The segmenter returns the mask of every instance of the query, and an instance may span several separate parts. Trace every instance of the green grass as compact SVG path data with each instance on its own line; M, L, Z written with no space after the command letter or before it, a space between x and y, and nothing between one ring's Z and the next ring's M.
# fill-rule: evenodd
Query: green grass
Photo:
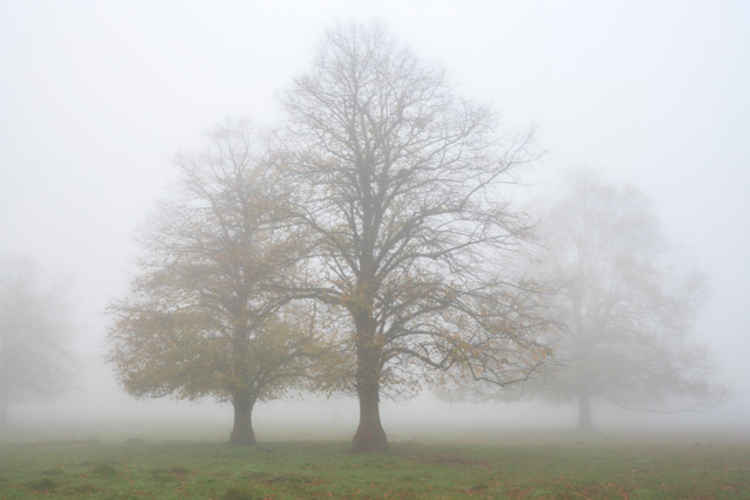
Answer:
M387 454L351 455L345 442L299 442L265 443L252 449L215 443L136 441L115 444L89 441L5 444L0 452L0 499L42 498L159 499L207 498L233 500L273 498L553 498L557 499L600 498L656 499L663 498L750 498L750 444L640 441L627 439L537 437L527 440L517 439L490 445L395 443Z

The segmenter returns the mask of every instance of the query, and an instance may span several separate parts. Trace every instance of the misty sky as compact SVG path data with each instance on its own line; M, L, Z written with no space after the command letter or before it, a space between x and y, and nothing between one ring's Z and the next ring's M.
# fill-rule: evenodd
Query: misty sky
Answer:
M70 280L80 334L77 347L92 354L102 352L107 319L102 310L108 301L124 293L138 252L133 236L175 177L171 161L176 152L200 149L202 134L227 116L246 116L259 123L272 123L281 116L275 94L309 66L318 39L336 21L379 19L426 60L441 64L464 95L492 105L503 116L506 129L519 132L535 126L538 146L547 152L527 177L544 186L568 167L587 166L602 171L608 180L635 183L651 197L678 258L692 263L709 275L711 296L701 315L699 337L713 348L723 379L733 386L741 408L750 409L749 345L750 247L748 204L750 141L750 3L741 1L437 2L199 2L7 1L0 2L0 235L0 252L32 256L57 280Z

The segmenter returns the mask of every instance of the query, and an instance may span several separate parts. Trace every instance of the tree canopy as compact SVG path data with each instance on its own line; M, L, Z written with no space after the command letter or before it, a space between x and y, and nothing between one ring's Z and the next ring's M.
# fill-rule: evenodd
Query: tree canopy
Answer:
M65 293L57 287L45 286L38 266L32 261L5 257L0 264L0 424L7 423L9 406L13 403L40 398L52 398L66 388L71 376L72 359L67 347L70 341L73 328L66 301Z
M554 400L577 400L579 405L579 427L591 427L591 401L597 399L632 408L650 408L670 397L705 398L713 392L706 349L693 341L691 335L697 312L706 295L703 281L696 272L686 272L670 260L666 241L647 198L634 187L619 188L606 184L588 172L571 177L564 195L546 209L539 230L545 249L537 264L537 277L555 286L556 293L549 296L548 312L564 326L550 341L555 358L541 370L538 377L519 389Z
M350 24L328 31L310 70L295 80L283 99L289 120L280 162L291 185L293 220L309 234L311 250L306 260L308 279L295 285L296 296L316 299L346 311L350 327L347 342L355 363L352 383L360 402L360 422L353 441L355 451L381 450L388 445L379 417L379 398L384 389L401 392L430 382L432 375L455 369L477 379L502 385L525 378L544 361L546 351L536 337L543 320L536 313L535 287L507 265L521 248L528 228L524 216L507 202L506 194L513 169L530 160L527 136L514 140L503 139L492 111L457 95L441 70L423 62L378 25Z
M236 412L231 440L236 443L255 443L250 414L256 401L277 397L309 375L311 364L322 355L316 327L310 321L313 311L300 305L291 309L287 295L276 293L297 271L297 263L304 248L297 234L284 225L288 194L276 180L260 135L245 122L220 125L210 138L210 146L205 153L180 156L177 161L181 174L181 191L175 199L162 204L151 225L141 239L144 256L128 297L110 306L116 320L109 337L112 343L111 359L126 390L138 396L192 398L208 396L231 401Z

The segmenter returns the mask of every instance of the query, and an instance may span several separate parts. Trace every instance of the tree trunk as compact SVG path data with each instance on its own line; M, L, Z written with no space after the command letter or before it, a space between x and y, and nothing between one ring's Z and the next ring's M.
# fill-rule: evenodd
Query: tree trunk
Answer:
M360 413L360 418L358 427L353 440L353 452L372 452L383 451L388 448L387 438L381 423L379 411L379 396L376 384L374 391L372 387L364 387L358 390Z
M354 452L377 452L386 450L388 446L387 438L381 423L379 409L379 386L381 370L381 358L383 350L383 344L376 337L376 322L372 315L374 300L372 292L373 273L374 265L372 259L364 257L361 262L362 274L355 294L356 300L350 308L356 328L357 352L357 361L356 384L360 409L360 418L357 430L353 439L352 448Z
M362 349L358 355L357 388L360 410L360 418L358 427L353 440L353 452L374 452L383 451L388 448L387 438L381 423L379 409L379 380L378 359L373 349Z
M252 423L252 411L256 399L255 394L248 385L250 381L249 350L249 332L247 326L247 313L244 308L248 297L241 297L235 312L236 325L233 335L232 350L234 375L236 378L235 383L231 390L234 413L233 429L230 438L230 443L237 445L252 445L256 444Z
M584 431L589 431L593 430L590 396L587 394L583 394L579 396L578 403L578 429Z
M255 445L256 441L252 423L252 412L255 400L246 394L238 394L233 397L232 402L234 410L234 419L232 432L230 438L230 443L237 445Z

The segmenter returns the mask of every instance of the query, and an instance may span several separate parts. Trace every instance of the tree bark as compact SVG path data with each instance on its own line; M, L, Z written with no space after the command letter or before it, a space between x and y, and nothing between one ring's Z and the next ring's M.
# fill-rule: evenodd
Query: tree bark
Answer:
M375 452L387 450L388 446L387 438L381 423L379 408L379 363L378 350L371 347L358 349L357 388L360 411L360 418L358 427L354 437L352 448L354 452Z
M356 385L360 409L360 418L357 430L353 438L352 447L353 452L378 452L386 450L388 446L387 438L381 423L379 409L379 386L381 369L380 362L383 346L375 339L376 322L372 316L374 297L369 293L372 280L372 259L364 258L362 264L363 272L366 276L357 287L357 292L355 296L358 300L351 309L357 333L357 362Z
M254 405L254 399L246 394L236 394L233 398L232 402L234 410L234 416L233 427L230 438L230 443L237 445L255 445L256 441L252 423L252 412Z
M370 452L385 451L388 447L387 438L381 423L379 411L379 397L377 383L374 388L370 385L358 389L360 416L359 424L353 440L353 444L352 448L354 452Z
M230 437L230 443L237 445L255 445L256 441L252 424L252 412L256 399L255 394L248 385L250 381L249 350L249 331L247 325L248 314L246 308L247 296L242 296L237 299L236 307L233 312L235 321L232 343L233 372L236 378L233 382L232 393L232 401L234 412L233 428Z
M592 417L590 396L587 394L581 394L578 399L578 430L589 431L593 430L593 426Z

